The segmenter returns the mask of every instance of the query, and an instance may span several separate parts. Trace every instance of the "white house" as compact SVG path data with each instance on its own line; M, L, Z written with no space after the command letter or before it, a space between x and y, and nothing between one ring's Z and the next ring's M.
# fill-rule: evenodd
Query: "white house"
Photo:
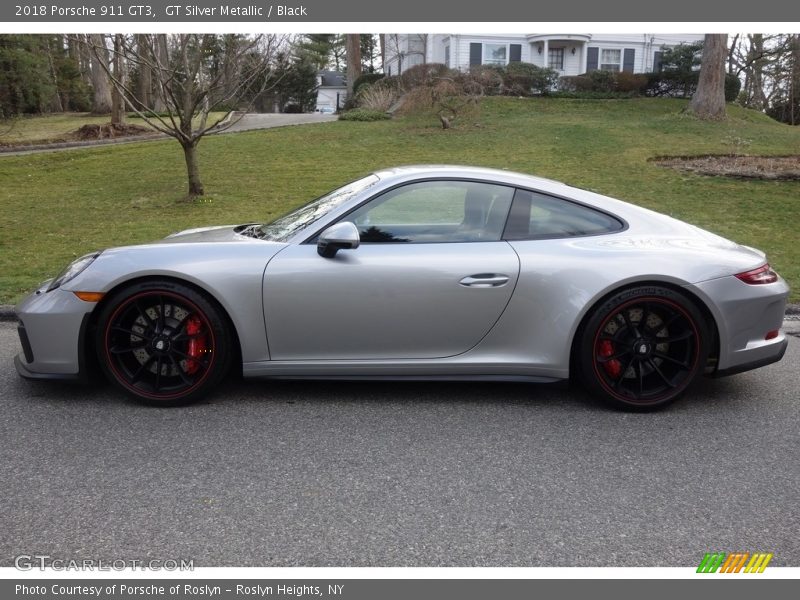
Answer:
M532 34L477 35L473 34L387 34L384 71L388 75L396 75L417 64L430 63L442 63L451 68L466 70L471 66L484 64L505 65L510 62L519 61L557 70L560 75L576 75L597 69L641 73L659 70L663 48L702 41L703 35L697 34Z
M320 71L317 75L317 91L316 112L335 112L344 106L347 96L347 86L345 76L341 73L334 71Z

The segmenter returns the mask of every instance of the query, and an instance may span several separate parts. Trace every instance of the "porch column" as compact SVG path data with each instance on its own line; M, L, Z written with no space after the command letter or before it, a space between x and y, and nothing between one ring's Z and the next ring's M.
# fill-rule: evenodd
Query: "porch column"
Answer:
M588 43L584 41L581 47L581 67L579 73L580 74L586 73L587 69L588 49Z
M546 68L548 67L549 59L548 61L549 51L549 42L546 38L543 43L543 60L542 65L545 69Z

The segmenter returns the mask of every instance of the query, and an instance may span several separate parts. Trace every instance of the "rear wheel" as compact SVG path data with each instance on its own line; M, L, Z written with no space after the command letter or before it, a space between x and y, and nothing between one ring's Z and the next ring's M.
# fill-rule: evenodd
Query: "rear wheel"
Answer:
M656 286L641 286L624 291L607 300L591 315L584 329L580 344L579 368L582 380L589 389L615 406L631 410L648 410L662 407L680 397L703 370L708 354L708 335L703 316L694 304L683 295L670 289Z
M133 285L121 291L103 308L98 321L97 346L100 365L110 380L141 402L161 406L173 406L187 404L198 400L222 379L228 370L231 353L231 337L219 310L203 295L190 287L169 281L151 281Z

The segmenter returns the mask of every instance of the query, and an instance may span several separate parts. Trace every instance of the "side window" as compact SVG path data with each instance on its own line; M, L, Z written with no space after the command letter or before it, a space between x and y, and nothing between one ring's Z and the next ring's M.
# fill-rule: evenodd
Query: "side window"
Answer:
M523 190L516 190L504 236L505 240L514 240L560 238L600 234L621 230L624 226L618 219L597 210L544 194Z
M426 181L409 184L389 191L371 200L344 218L357 226L362 243L427 243L497 241L501 239L515 189L510 187L476 182L458 181Z

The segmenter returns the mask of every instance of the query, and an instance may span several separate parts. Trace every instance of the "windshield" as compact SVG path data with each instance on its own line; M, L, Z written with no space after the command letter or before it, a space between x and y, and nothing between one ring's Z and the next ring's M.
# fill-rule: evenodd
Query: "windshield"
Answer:
M259 237L270 241L285 242L302 229L313 223L341 205L358 193L377 183L380 179L373 174L350 183L327 194L283 216L268 224L260 226L257 230Z

